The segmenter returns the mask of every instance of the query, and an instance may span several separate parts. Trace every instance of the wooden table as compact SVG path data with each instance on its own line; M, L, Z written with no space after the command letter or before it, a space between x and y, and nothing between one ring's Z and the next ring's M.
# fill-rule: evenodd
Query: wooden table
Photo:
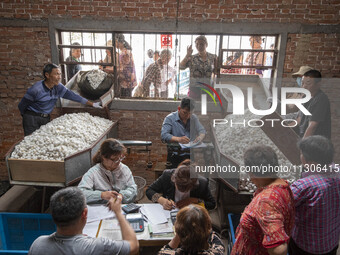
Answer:
M98 230L99 224L102 219L108 219L114 217L114 212L110 211L103 205L91 205L87 207L89 211L88 214L88 221L92 221L86 223L83 233L89 236L96 237ZM164 237L160 237L150 236L148 225L149 223L148 221L144 221L144 232L136 233L137 239L139 242L140 247L163 246L168 243L174 237L174 233L171 234ZM143 206L148 204L138 204ZM117 230L117 234L121 231ZM167 211L161 209L165 212ZM167 220L170 221L170 219Z

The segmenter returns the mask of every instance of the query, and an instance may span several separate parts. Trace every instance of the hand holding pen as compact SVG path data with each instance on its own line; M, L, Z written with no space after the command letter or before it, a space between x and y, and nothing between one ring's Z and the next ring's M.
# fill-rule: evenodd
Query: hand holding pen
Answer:
M109 200L107 204L110 210L112 210L115 214L120 213L121 213L121 208L122 198L121 194L118 194L116 198L112 198Z
M158 202L162 205L164 210L171 210L177 207L176 206L176 205L174 201L173 200L162 197L161 196L158 200Z

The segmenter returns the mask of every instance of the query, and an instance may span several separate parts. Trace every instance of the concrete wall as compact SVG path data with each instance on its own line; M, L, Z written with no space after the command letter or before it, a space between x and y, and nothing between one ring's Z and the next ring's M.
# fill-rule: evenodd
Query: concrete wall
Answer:
M7 179L7 171L3 157L12 144L23 137L20 115L17 106L28 87L41 78L41 73L44 63L57 60L55 29L61 28L90 29L97 31L107 30L133 32L139 31L160 32L181 32L200 33L265 34L279 34L281 39L280 45L281 59L279 64L278 77L288 77L292 72L297 71L300 65L307 64L321 71L325 77L340 77L339 9L340 3L334 0L323 1L311 0L286 0L282 1L264 0L259 4L253 0L192 0L180 1L178 12L178 27L176 28L177 1L133 0L86 0L82 1L58 0L53 1L39 0L8 1L4 0L0 4L0 137L0 179ZM111 109L111 115L114 120L120 119L119 138L124 139L153 140L152 156L157 161L165 158L165 147L159 140L159 132L163 117L173 110L169 108L158 111L150 111L134 109ZM339 101L337 88L331 86L324 89L331 101L333 117L333 139L336 147L340 152L339 119ZM142 162L137 163L147 156L137 153L131 155L136 165L134 170L142 169ZM56 110L55 117L59 114Z

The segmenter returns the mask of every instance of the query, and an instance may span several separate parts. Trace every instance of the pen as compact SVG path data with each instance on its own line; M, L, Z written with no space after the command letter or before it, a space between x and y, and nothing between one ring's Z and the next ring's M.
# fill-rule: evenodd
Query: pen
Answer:
M141 212L140 212L142 215L144 221L147 222L148 222L148 217L144 214Z
M172 205L172 209L175 209L176 207L175 203L176 204L172 199L169 199L169 201L170 201Z
M152 229L151 224L148 224L148 226L150 237L152 237L153 233Z
M109 208L110 202L109 201L104 205ZM117 197L113 198L114 199L114 203L117 199Z

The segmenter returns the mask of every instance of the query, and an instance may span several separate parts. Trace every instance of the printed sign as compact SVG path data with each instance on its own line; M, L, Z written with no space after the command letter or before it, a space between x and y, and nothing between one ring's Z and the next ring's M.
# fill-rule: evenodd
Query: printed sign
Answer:
M161 48L164 49L168 48L172 48L172 35L166 34L162 34L161 37Z

